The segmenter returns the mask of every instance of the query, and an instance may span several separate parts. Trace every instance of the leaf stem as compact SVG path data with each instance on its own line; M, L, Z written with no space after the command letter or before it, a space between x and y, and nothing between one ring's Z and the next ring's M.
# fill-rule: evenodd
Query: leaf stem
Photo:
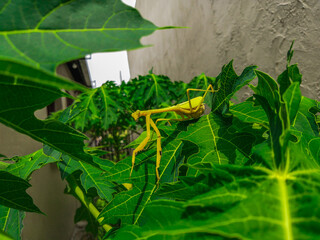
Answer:
M100 214L100 213L97 209L92 203L85 195L81 188L78 185L74 177L72 176L71 175L68 179L69 184L72 189L79 199L86 207L94 217L99 223L100 224L103 220L105 218L98 218ZM106 232L110 231L112 228L110 225L106 224L102 225L102 226Z

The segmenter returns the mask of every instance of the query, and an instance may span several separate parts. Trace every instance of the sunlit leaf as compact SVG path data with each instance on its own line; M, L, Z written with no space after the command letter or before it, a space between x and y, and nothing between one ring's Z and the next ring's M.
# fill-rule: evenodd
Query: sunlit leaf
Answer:
M255 105L255 103L251 101L247 101L239 104L236 104L230 107L230 112L236 117L243 122L260 124L264 126L268 126L268 120L266 115L262 107L258 105Z
M25 217L25 212L11 208L10 208L0 205L0 229L10 235L13 239L18 240L22 239L21 238L21 233L23 225L23 220Z
M0 231L0 238L3 240L13 240L13 238L1 230Z
M255 134L247 131L252 127L249 125L240 123L243 129L236 128L231 124L230 120L224 119L219 116L213 114L209 114L200 118L198 121L188 125L188 130L180 133L178 137L179 139L196 144L199 149L199 152L190 156L187 163L191 165L198 163L237 164L244 164L251 159L251 147L258 142L261 141L261 133L258 129ZM198 172L190 169L188 173L189 176L198 174ZM246 138L246 142L242 140Z
M56 158L44 154L42 149L41 149L31 154L21 157L13 158L18 161L13 164L10 164L5 170L10 173L18 177L20 177L24 179L28 179L31 174L36 170L39 169L45 165L49 163L52 163L58 161Z
M130 179L131 161L131 156L119 162L110 170L110 174L106 176L106 180L113 181L120 183L132 183L133 187L131 190L119 192L115 197L103 210L100 215L104 219L103 223L117 223L121 219L122 224L135 224L139 219L146 205L152 198L158 187L156 183L155 166L155 150L151 149L144 152L139 153L136 158L136 163L131 177ZM182 143L181 141L174 141L166 140L162 142L162 157L159 170L160 172L160 182L172 181L176 178L179 165L177 159L180 154Z
M95 188L99 196L103 199L110 201L112 200L113 196L115 184L106 180L104 176L107 172L101 169L95 168L90 165L83 162L74 160L66 155L62 155L62 161L58 163L61 173L63 179L70 175L76 171L81 171L82 173L80 176L81 184L87 192L91 188ZM104 165L109 167L113 166L113 163L107 160L103 160Z
M8 2L2 6L0 14L0 22L2 23L0 29L0 56L7 59L12 59L32 65L52 70L59 64L74 59L82 58L87 54L94 52L117 51L142 47L139 40L142 36L150 34L159 28L150 22L142 18L137 10L124 4L120 1L115 0L105 1L86 1L54 0L47 2L32 0L15 0Z
M218 112L223 114L227 112L229 108L229 101L234 94L245 85L252 81L256 76L254 69L256 69L256 66L252 66L245 68L240 76L236 74L233 68L233 61L231 61L223 67L221 72L216 79L217 88L219 91L213 95L213 100L212 105L210 105L212 112Z

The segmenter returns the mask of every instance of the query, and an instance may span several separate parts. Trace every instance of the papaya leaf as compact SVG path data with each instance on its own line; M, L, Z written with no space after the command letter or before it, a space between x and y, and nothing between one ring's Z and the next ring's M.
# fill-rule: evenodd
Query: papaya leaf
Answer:
M1 230L0 231L0 236L2 240L15 240L13 238Z
M271 110L274 111L279 108L280 102L280 97L279 88L277 84L273 78L272 78L267 74L263 72L256 70L255 72L258 78L258 84L256 87L252 86L251 87L256 94L266 99ZM261 104L263 107L265 104L264 105Z
M36 170L40 168L46 164L56 162L57 160L56 158L50 157L43 153L42 149L31 154L24 156L20 157L16 157L9 159L5 159L15 163L11 163L3 170L9 173L26 180L29 179L31 174ZM16 239L22 239L20 237L23 224L22 222L25 216L24 212L13 208L9 208L4 206L0 206L0 228L12 236Z
M288 66L286 70L278 76L277 81L279 83L280 87L280 94L282 95L293 82L298 82L300 86L302 76L300 73L298 68L296 64L294 65Z
M34 171L39 169L45 165L49 163L53 163L59 161L55 158L44 154L42 149L39 150L33 153L22 157L18 157L18 161L13 164L11 164L4 170L16 176L24 179L27 180L33 172Z
M316 163L319 164L320 164L320 138L313 138L315 139L311 139L308 143L308 147L310 150L311 155L312 155L315 160Z
M94 167L91 165L81 161L77 161L68 156L69 155L62 154L58 151L48 147L46 147L46 155L58 162L58 166L60 170L61 174L61 178L64 179L71 175L77 171L81 171L80 178L83 187L87 192L91 188L95 188L98 194L102 199L106 199L109 202L112 198L112 194L115 190L114 189L115 184L111 183L112 182L105 181L103 174L106 174L108 169L112 169L110 168L115 164L108 160L103 160L93 156L95 164L96 164L102 168Z
M141 217L140 227L125 227L120 229L117 234L129 234L134 235L133 239L153 239L157 236L168 239L175 239L179 238L186 239L234 238L245 239L312 239L319 235L319 226L320 212L316 210L319 199L319 168L293 170L286 175L269 169L226 165L214 165L209 173L207 166L204 174L210 174L213 183L218 180L218 184L209 185L210 190L203 193L199 187L199 193L187 201L177 202L166 200L154 201L147 205ZM309 161L301 153L299 157L292 155L292 161ZM290 149L295 149L296 145L289 145ZM217 170L224 174L216 174Z
M44 69L38 69L33 66L29 66L24 63L15 62L12 60L4 59L0 57L0 78L20 78L25 79L31 82L41 84L45 86L54 87L67 90L71 90L71 89L83 91L87 91L87 88L80 84L66 79L60 76L58 76L51 72Z
M21 233L23 225L23 220L25 217L25 212L12 208L10 208L0 205L0 229L10 235L13 239L18 240L22 239L21 238Z
M186 162L190 165L198 163L236 164L244 164L251 160L251 150L252 146L262 140L261 138L262 132L259 130L251 132L247 131L247 130L252 128L250 124L243 124L239 122L240 125L236 128L231 124L231 121L214 114L210 114L200 118L197 122L192 123L188 125L188 131L183 131L178 135L178 139L196 144L199 149L199 152L190 156ZM199 172L189 169L188 176L196 176Z
M216 112L224 114L229 110L229 101L234 94L240 89L251 81L257 77L254 70L258 67L254 66L250 66L244 69L241 75L239 76L236 74L233 68L233 61L231 61L223 67L221 72L216 79L217 89L220 90L213 95L213 100L212 105L210 105L212 112Z
M127 103L120 103L116 102L121 99L120 98L117 87L113 82L109 81L98 88L92 89L89 91L80 95L74 103L70 109L66 109L64 114L70 118L67 121L70 123L74 123L75 128L84 131L91 129L93 125L98 125L99 129L108 130L112 124L115 124L120 116L120 112L124 110L124 105Z
M130 179L131 161L131 156L119 162L110 170L110 174L105 176L107 181L114 181L118 183L132 183L132 189L116 194L114 199L102 210L100 217L104 218L102 223L115 224L121 219L121 224L125 225L130 224L135 224L138 222L142 212L143 212L146 205L152 198L157 189L155 170L156 152L154 148L140 153L136 157L136 163L131 177ZM178 140L172 142L169 138L162 142L162 157L159 170L160 174L160 182L170 182L176 179L178 168L180 164L178 161L182 146L182 142Z
M201 174L196 177L192 177L182 176L179 179L180 181L169 183L162 184L160 189L158 190L156 194L157 196L162 198L164 197L168 199L172 199L180 201L185 201L191 199L196 196L202 193L208 192L210 189L210 185L215 184L218 182L212 183L213 178L209 178L202 174ZM189 167L199 170L198 166L201 164L197 164ZM209 163L204 163L206 164L202 164L200 165L205 165ZM211 168L211 163L210 165L210 170Z
M91 188L95 188L98 194L101 198L106 200L111 201L113 197L112 195L115 191L115 185L111 182L105 180L104 174L106 174L106 171L93 167L89 164L82 162L74 160L66 155L62 155L62 161L58 163L61 173L62 178L65 178L76 171L82 171L82 174L80 176L81 184L87 192ZM109 164L110 161L104 160L108 167L111 163Z
M0 14L1 27L0 28L0 57L26 63L33 66L45 68L53 71L59 63L81 58L93 52L116 51L139 48L143 46L139 41L141 37L150 34L159 28L150 22L142 18L137 10L117 0L104 1L62 0L54 0L49 3L35 0L16 0L8 2L2 6Z
M27 135L36 140L41 142L62 152L70 155L76 159L84 161L90 164L95 165L92 161L90 155L86 154L83 150L84 145L83 140L87 138L85 135L66 125L61 122L54 120L40 120L34 116L34 112L45 107L57 99L66 95L58 89L21 79L9 78L0 78L0 122L16 130L17 131Z
M302 96L297 115L297 118L294 124L294 129L298 130L304 134L305 135L309 135L313 137L315 137L319 136L319 129L316 120L316 114L320 111L317 107L317 101L310 99L306 97ZM313 109L317 109L314 112Z
M189 88L198 89L202 89L206 90L210 84L214 85L216 78L207 76L203 73L195 77L188 83L187 87ZM191 96L194 97L196 96Z
M282 141L285 135L287 129L289 129L290 121L287 109L285 103L281 100L281 96L279 92L279 87L275 80L267 74L260 71L256 71L258 78L258 84L256 87L250 86L256 94L254 94L256 101L261 105L265 112L268 118L269 124L270 134L270 138L271 150L274 155L273 161L273 165L278 167L282 164L286 164L283 160L286 149L283 144L283 143L288 141Z
M298 114L299 107L301 100L301 94L300 87L298 82L295 82L291 84L284 93L283 95L283 99L285 103L286 107L286 111L288 112L288 122L291 124L293 124L296 118L297 112Z
M137 103L137 106L134 105L135 109L146 110L152 108L157 108L164 107L163 103L164 104L171 104L174 99L169 93L169 89L172 84L169 78L165 76L161 75L156 75L150 72L150 74L133 79L127 83L126 89L128 93L127 94L131 102Z
M0 205L25 211L32 212L41 213L38 207L34 205L32 198L24 191L31 186L28 182L5 171L0 171Z
M260 105L255 105L254 101L245 101L245 102L237 104L234 105L230 107L230 111L233 115L234 116L243 122L250 123L254 123L259 124L263 126L268 127L268 119L263 109Z

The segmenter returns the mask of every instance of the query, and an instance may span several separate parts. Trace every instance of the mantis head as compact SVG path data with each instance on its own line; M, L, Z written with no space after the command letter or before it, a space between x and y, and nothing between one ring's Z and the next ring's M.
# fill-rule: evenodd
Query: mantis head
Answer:
M136 120L140 117L140 110L139 110L135 111L135 112L130 115Z

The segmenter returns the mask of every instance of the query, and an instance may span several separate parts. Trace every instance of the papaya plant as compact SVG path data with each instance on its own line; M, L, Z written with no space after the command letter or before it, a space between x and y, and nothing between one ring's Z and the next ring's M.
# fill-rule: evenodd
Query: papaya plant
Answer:
M267 74L259 71L254 67L247 67L240 76L235 73L231 63L224 66L221 73L215 80L223 91L213 97L212 112L196 121L185 122L170 126L163 127L163 152L160 170L161 186L154 185L154 167L155 149L151 149L139 155L132 179L133 189L127 192L118 194L102 211L103 222L112 222L121 221L122 227L108 234L109 239L316 239L319 235L319 219L318 202L320 189L318 185L319 179L320 142L319 129L317 125L317 115L320 111L318 102L301 95L300 88L302 77L296 64L290 65L293 52L292 45L288 53L286 70L275 80ZM251 86L254 92L253 96L243 103L231 105L229 100L236 91L255 77L258 77L258 86ZM114 165L111 176L113 180L127 182L130 168L130 157Z
M75 59L82 58L86 55L95 52L101 52L127 50L143 47L140 42L140 38L160 29L149 21L142 18L137 10L124 4L120 1L114 0L84 1L52 0L48 2L43 2L35 0L15 0L0 2L0 46L0 122L5 125L17 131L45 144L45 148L33 154L1 163L1 182L3 198L0 203L1 237L20 239L24 211L40 212L24 190L30 186L27 181L33 171L50 162L59 161L53 154L71 156L79 162L87 164L94 169L101 170L101 166L94 161L94 157L84 150L84 140L88 138L82 133L60 121L52 119L41 120L35 117L34 112L47 106L57 99L64 96L71 97L60 90L78 90L86 92L87 88L56 75L55 70L59 64ZM45 151L51 153L46 156Z
M319 175L320 145L319 122L320 102L301 96L300 87L302 76L296 64L291 65L293 53L292 44L288 52L285 70L276 80L253 65L245 68L239 76L234 70L232 61L225 65L217 77L209 77L203 74L195 78L188 84L177 82L173 83L165 76L150 73L117 87L110 81L100 88L91 90L56 75L54 70L60 63L79 58L96 51L114 51L141 47L140 38L160 28L143 19L137 11L117 0L97 1L69 1L53 0L49 2L12 0L0 4L0 18L2 23L0 30L0 122L43 143L44 147L34 153L9 159L1 155L6 161L0 161L0 238L5 239L20 239L25 210L42 213L25 191L30 185L28 181L32 173L48 163L57 163L62 178L68 181L66 192L76 197L82 204L75 214L75 221L87 220L87 230L100 239L316 239L320 233L318 202L319 198ZM105 153L91 146L112 145L120 135L112 135L113 142L104 135L106 131L128 134L144 121L136 123L129 117L132 111L164 107L186 101L186 88L206 89L211 83L218 91L206 99L211 112L195 120L160 125L162 148L159 184L155 174L156 148L152 143L136 156L136 163L130 178L131 156L116 157L114 161L104 158ZM44 107L63 95L69 97L62 89L83 91L69 108L44 121L33 116L35 111ZM231 99L239 89L248 84L256 77L259 83L255 86L249 85L255 94L242 103L233 103ZM86 133L96 143L85 147ZM133 147L143 139L139 138L129 145Z

